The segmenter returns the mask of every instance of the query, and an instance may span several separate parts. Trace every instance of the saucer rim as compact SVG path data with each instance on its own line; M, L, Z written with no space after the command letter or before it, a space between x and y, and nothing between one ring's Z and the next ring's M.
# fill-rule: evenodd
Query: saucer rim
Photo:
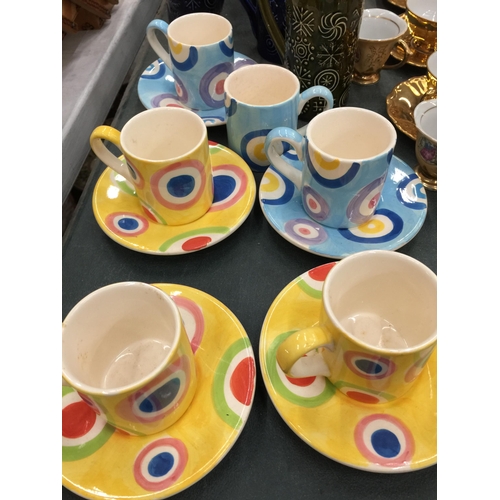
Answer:
M119 236L108 229L99 213L98 206L97 193L101 183L108 182L109 175L115 171L107 166L99 177L93 189L92 200L92 208L94 217L100 228L112 241L130 250L145 254L170 257L169 256L192 254L213 246L223 241L236 232L248 218L255 204L255 200L257 195L257 188L254 175L247 163L236 153L228 147L216 142L209 141L209 149L214 148L218 150L210 156L212 156L219 151L237 159L234 163L244 171L248 180L247 193L243 196L248 198L244 207L242 207L240 216L236 224L230 226L230 230L218 240L198 249L190 251L164 252L157 250L150 250L128 241L125 236ZM202 220L213 213L209 211L201 217L191 223L178 226L171 226L165 225L166 234L172 228L184 228L188 232L191 225L198 225ZM142 216L142 210L138 206L137 213ZM225 210L229 210L234 207L230 207L220 210L223 214ZM148 220L149 223L155 224L153 221ZM119 156L122 161L124 156Z
M183 105L184 108L192 111L202 118L204 122L207 127L213 127L225 125L227 124L227 118L224 105L220 107L213 110L203 110L199 112ZM143 106L147 109L154 109L150 104L145 102L144 98L141 95L140 86L145 80L141 78L144 73L147 69L144 69L139 76L138 80L137 89L138 96ZM199 113L205 113L208 112L213 113L224 117L215 123L209 122L205 122L204 118ZM239 58L244 59L251 62L255 64L257 63L254 59L239 52L234 51L234 59ZM161 58L157 58L149 64L148 67L156 62L161 61L165 65L166 71L172 74L170 69Z
M197 478L191 481L182 489L169 493L169 489L175 488L175 484L162 490L156 491L146 491L140 495L127 495L128 500L160 500L172 497L186 490L204 478L219 465L232 449L240 437L251 414L255 398L257 383L257 359L249 337L240 320L228 307L216 298L206 292L190 286L171 283L153 283L151 285L159 288L170 295L177 294L192 299L197 296L203 296L214 308L215 314L211 311L215 318L223 314L234 324L234 333L239 335L237 341L232 336L227 342L226 349L236 342L241 339L247 339L248 344L245 348L254 361L255 370L253 380L253 388L251 400L247 410L240 412L241 425L237 428L232 428L230 439L222 439L218 452L208 460L205 465L191 475ZM102 492L96 495L86 490L73 488L74 484L62 473L62 485L75 494L91 500L104 500L118 497ZM146 443L156 436L168 437L169 429L150 436L134 436L133 440L142 440ZM207 390L212 391L215 380L202 380L207 384ZM212 363L215 369L223 358L219 355ZM220 418L217 423L221 425L229 425ZM204 471L200 476L199 471ZM205 335L209 333L207 328ZM241 416L246 414L245 419ZM225 340L229 336L224 336ZM173 427L180 424L174 424ZM65 462L63 460L62 468Z
M284 232L279 230L270 219L265 208L273 206L263 203L261 196L261 192L262 180L259 187L259 203L265 218L272 228L284 239L298 248L309 253L323 257L340 260L348 256L363 250L364 248L347 253L343 255L322 253L301 245L300 243L289 236ZM427 214L427 208L420 211L423 213L409 233L412 236L396 246L389 246L383 249L393 251L398 250L410 242L420 231L425 221ZM394 154L391 161L391 167L394 160L405 166L408 171L407 174L415 172L408 164ZM305 211L301 205L303 213L303 217L308 219L313 223L317 223ZM272 164L264 171L264 175L271 169L279 175L281 175ZM297 189L294 185L294 194L287 204L291 202L295 196ZM327 231L337 231L336 229L322 226ZM352 243L356 245L366 245L363 243ZM383 206L378 207L383 209ZM427 194L425 192L427 201Z
M326 263L312 268L299 275L291 281L280 291L271 304L265 316L260 333L259 346L259 363L261 367L261 373L267 393L275 409L282 419L295 435L314 450L329 459L346 466L359 470L376 474L404 474L428 468L437 464L437 448L434 456L428 458L425 464L405 469L398 468L376 469L372 469L348 461L333 457L322 451L315 446L304 432L300 435L298 426L294 427L291 420L285 417L278 403L273 396L276 391L269 376L266 357L265 344L268 340L269 330L269 324L273 315L281 302L292 289L299 286L299 281L309 274L313 270L332 263ZM434 364L437 373L437 346L429 361ZM398 404L406 399L403 398L392 403L391 402L381 405L386 409L390 409L391 405ZM274 339L285 332L272 333ZM435 378L430 373L429 376L435 383ZM307 411L314 411L314 408L308 408ZM311 325L318 323L311 320ZM436 437L437 435L437 418L436 420ZM315 300L312 296L309 300ZM353 409L357 405L353 403ZM320 297L315 299L321 301ZM367 405L375 407L378 405ZM334 266L338 262L333 262ZM335 393L332 398L336 397ZM288 402L285 404L293 404Z
M412 77L397 84L388 95L386 98L386 110L389 117L394 125L399 131L403 133L412 140L416 140L417 135L416 130L416 126L414 131L400 125L400 123L397 123L391 111L392 107L391 105L398 101L395 98L397 93L401 88L406 87L415 82L423 83L428 81L426 75ZM411 115L413 119L413 113L416 105L410 108ZM424 95L423 93L420 97L422 98ZM409 123L409 121L405 121L405 123ZM421 100L418 102L422 102Z

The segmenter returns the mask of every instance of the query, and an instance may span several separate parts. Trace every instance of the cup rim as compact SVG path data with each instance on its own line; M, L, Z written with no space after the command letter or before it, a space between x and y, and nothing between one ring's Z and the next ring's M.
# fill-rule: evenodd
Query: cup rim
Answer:
M165 292L159 288L147 283L131 281L113 283L99 288L84 297L77 303L73 307L63 320L62 327L62 335L64 336L65 325L69 323L76 314L78 309L91 301L93 301L100 295L116 288L119 289L132 286L135 287L146 288L154 292L173 312L172 316L174 320L174 335L171 348L164 360L152 371L137 381L130 384L110 389L106 389L92 386L77 379L70 369L64 365L64 351L62 348L62 376L64 381L74 388L85 394L96 396L114 396L136 391L140 387L152 380L168 366L175 354L179 346L181 340L182 326L180 314L172 298Z
M425 101L422 101L415 107L414 112L414 119L415 125L418 131L431 140L437 143L437 137L435 137L430 134L424 129L420 125L420 121L424 114L431 110L436 109L437 114L437 99L429 99Z
M408 26L407 22L390 10L378 8L374 8L370 9L364 9L361 22L362 24L364 17L371 18L381 18L392 21L397 25L400 31L397 35L391 37L377 38L363 38L360 34L359 38L360 40L369 41L387 41L394 40L398 39L402 37L406 34L408 30Z
M345 107L334 108L321 112L312 119L307 127L306 133L306 137L310 145L312 145L315 150L320 151L323 157L330 159L336 159L347 162L366 162L387 154L392 149L394 149L397 139L397 133L393 124L381 114L374 111L363 108L351 106L343 106ZM353 112L366 115L368 114L380 120L381 126L384 126L390 135L389 143L388 147L376 154L369 157L359 158L347 158L339 156L333 156L330 154L323 151L314 141L310 136L313 129L321 125L322 120L328 119L326 117L332 114L339 114L348 113Z
M296 75L288 69L281 66L270 64L251 64L239 68L228 75L224 82L224 89L226 93L226 97L233 99L239 104L250 107L261 108L272 108L272 107L284 104L294 99L300 92L300 82ZM294 94L284 100L269 104L253 104L240 99L234 96L234 95L228 87L231 85L232 81L247 72L262 71L273 71L285 75L294 82L295 88Z
M230 37L233 31L232 25L228 19L221 15L208 12L192 12L178 17L168 24L167 33L168 38L177 44L181 44L192 47L207 47L218 44ZM188 44L171 35L171 30L176 29L176 25L184 23L189 21L189 19L194 17L200 18L204 17L213 19L207 21L208 24L213 24L215 18L216 20L226 27L226 33L216 41L204 44Z
M202 118L195 113L185 108L171 107L159 107L146 110L139 113L130 118L121 129L120 136L120 146L126 156L145 162L158 165L177 161L188 156L200 148L208 137L206 126ZM173 115L184 115L187 119L195 121L200 128L201 135L199 141L191 148L183 153L176 156L172 156L157 160L144 157L134 153L127 146L126 142L129 129L146 116L146 115L158 114Z
M364 342L350 333L342 326L333 312L331 306L327 300L327 293L323 293L322 302L328 317L339 331L351 341L363 349L375 353L393 357L407 355L421 351L429 347L437 342L437 326L433 333L428 338L416 345L403 349L394 349L378 347ZM437 275L429 268L420 261L407 255L397 252L386 250L367 250L347 256L337 263L329 272L324 282L323 290L330 286L332 281L337 273L340 265L345 261L352 262L362 259L368 254L389 255L393 258L408 262L422 270L431 280L435 282L437 288Z
M437 0L434 0L435 5L435 9L428 9L422 12L422 7L427 7L426 5L418 4L421 0L406 0L406 6L407 10L415 16L428 22L437 23ZM414 3L417 2L417 4Z

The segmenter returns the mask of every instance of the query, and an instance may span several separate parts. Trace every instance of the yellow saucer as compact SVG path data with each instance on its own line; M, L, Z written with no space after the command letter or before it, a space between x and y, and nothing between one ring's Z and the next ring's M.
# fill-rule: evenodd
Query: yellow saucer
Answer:
M72 388L63 387L63 413L62 482L65 487L84 498L104 500L120 498L130 500L155 500L167 498L189 487L210 472L228 453L242 432L252 406L255 389L256 366L252 347L244 328L234 314L218 300L203 292L186 286L171 284L156 284L156 286L171 295L180 310L194 352L198 377L198 386L193 401L181 419L165 431L150 436L140 437L127 435L109 426L86 405Z
M201 218L191 223L178 226L168 226L155 222L146 216L131 184L109 167L105 169L95 186L92 201L94 216L101 229L113 240L123 246L138 252L159 255L175 255L189 253L209 247L225 239L239 228L249 215L256 197L256 187L254 175L244 160L229 148L209 141L214 183L214 201L208 212Z
M413 113L415 108L422 100L428 90L428 80L426 76L414 77L402 82L396 86L386 98L386 106L388 115L394 124L399 130L412 139L416 141L417 133Z
M276 362L276 351L281 342L296 330L317 324L320 316L323 281L334 263L328 263L306 272L287 285L274 300L265 318L260 336L259 357L265 386L274 405L283 419L300 438L320 453L342 464L367 471L383 473L396 473L412 471L434 465L437 460L437 441L436 348L415 384L406 395L395 401L383 404L371 404L354 401L343 394L322 376L292 379L286 377Z

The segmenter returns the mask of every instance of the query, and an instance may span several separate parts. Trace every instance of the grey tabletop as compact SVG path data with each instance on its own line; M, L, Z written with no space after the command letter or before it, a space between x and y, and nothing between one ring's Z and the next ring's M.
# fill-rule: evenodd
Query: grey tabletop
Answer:
M249 217L236 232L218 244L190 254L163 256L135 252L114 242L100 229L93 215L92 204L93 188L106 165L99 163L93 171L63 241L62 276L62 312L63 318L77 302L96 289L111 283L130 280L151 283L174 283L189 286L206 292L220 301L236 315L248 335L255 355L257 368L254 402L246 425L231 450L211 472L187 489L175 495L180 499L226 499L285 498L289 500L315 498L358 499L429 499L437 497L437 465L402 474L379 474L349 467L320 454L295 434L276 410L266 390L259 363L259 338L264 319L272 302L285 286L301 274L332 259L313 254L293 245L274 230L264 217L257 198ZM347 105L368 108L387 117L386 98L396 85L412 77L426 74L423 68L405 65L401 69L383 72L380 80L376 85L363 86L352 84ZM427 190L428 209L424 224L414 238L397 251L415 257L437 273L437 193ZM137 91L139 76L157 57L145 41L134 62L128 85L112 125L119 129L134 115L144 110ZM226 0L222 13L233 23L235 50L259 62L267 62L259 55L248 17L239 0ZM399 131L395 155L410 166L416 165L413 140ZM226 126L209 127L209 140L227 145ZM364 6L385 8L398 13L403 12L386 0L367 0ZM66 500L79 498L76 494L63 487L62 498ZM257 188L263 175L255 173Z

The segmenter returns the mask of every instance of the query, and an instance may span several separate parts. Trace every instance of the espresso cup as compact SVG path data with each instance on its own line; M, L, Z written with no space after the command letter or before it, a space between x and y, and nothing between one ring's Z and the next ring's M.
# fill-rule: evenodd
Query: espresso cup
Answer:
M277 362L286 375L293 377L326 376L340 392L357 401L364 403L385 403L400 397L411 389L432 353L437 341L437 277L429 268L415 259L400 253L382 250L370 250L353 254L336 263L329 272L324 282L322 292L322 308L318 324L295 332L285 339L277 351ZM303 356L315 350L314 356Z
M84 401L109 424L132 435L148 435L164 430L176 422L188 408L196 392L197 378L194 357L180 314L174 302L167 293L149 284L137 282L122 282L109 285L92 292L77 303L63 321L62 330L62 370L63 382L74 388Z
M303 207L308 216L320 224L338 229L355 227L368 221L373 215L378 205L396 143L397 135L393 124L381 115L372 111L355 107L342 107L325 111L314 117L308 125L305 138L295 130L285 127L278 127L269 133L265 142L265 153L273 167L295 184L301 193ZM287 155L280 154L283 149L282 142L294 149L301 164L301 170L294 167L288 160Z
M222 108L224 104L224 93L223 86L225 78L232 72L234 61L233 32L231 23L225 18L217 14L202 12L197 12L179 17L170 23L157 19L150 22L146 29L147 39L151 47L164 62L172 72L175 83L176 92L180 103L194 110L209 110ZM157 37L158 30L166 37L168 52L159 41Z
M131 183L144 212L153 221L168 225L180 225L189 223L202 217L210 208L213 200L213 182L206 126L201 118L190 110L172 107L162 107L144 111L131 118L124 126L121 132L110 126L99 126L92 133L90 137L91 148L99 159ZM124 157L123 161L112 153L102 141L108 140L122 151Z
M437 99L424 100L416 106L414 110L414 119L417 132L415 147L415 151L418 163L418 165L415 170L423 185L427 188L433 190L437 190Z
M330 90L323 86L314 86L300 93L300 81L290 70L276 65L266 64L259 64L240 68L229 76L224 83L228 141L230 148L241 156L255 172L263 172L268 168L269 162L263 150L267 134L274 128L281 126L297 129L298 117L305 104L314 97L321 97L325 99L326 105L325 109L333 109L333 96Z
M410 49L404 39L408 30L408 25L403 19L392 12L384 9L365 9L361 20L353 74L353 81L362 84L373 84L379 80L381 70L397 69L404 65L407 61L410 53ZM392 64L386 64L393 50L398 44L403 52L403 57L399 62Z
M425 100L433 99L437 99L437 52L433 52L428 58L426 63L427 71L427 90L423 98Z
M437 51L437 0L407 0L406 9L406 17L411 37L411 48L420 53L428 57L433 52Z

